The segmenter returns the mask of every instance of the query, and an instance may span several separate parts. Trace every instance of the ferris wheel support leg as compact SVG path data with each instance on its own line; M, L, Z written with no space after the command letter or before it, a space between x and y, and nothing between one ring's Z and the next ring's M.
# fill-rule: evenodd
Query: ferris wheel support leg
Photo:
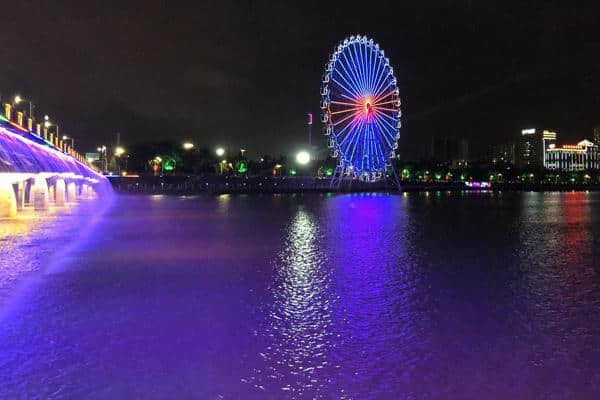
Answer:
M340 188L343 177L343 169L338 166L335 170L332 176L332 178L330 184L330 188L333 189L338 189Z
M393 183L396 187L398 191L401 191L401 185L400 180L396 171L396 169L392 164L391 169L392 167L393 177Z

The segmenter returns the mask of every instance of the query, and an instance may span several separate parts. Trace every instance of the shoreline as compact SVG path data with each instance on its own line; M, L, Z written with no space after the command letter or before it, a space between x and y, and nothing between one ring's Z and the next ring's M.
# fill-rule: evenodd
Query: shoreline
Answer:
M162 177L111 177L110 181L116 193L132 194L198 195L206 194L213 195L223 194L286 193L326 193L331 192L342 193L383 192L418 192L445 191L460 192L464 191L485 192L508 191L539 192L600 191L600 184L561 184L539 183L492 183L492 187L483 189L468 187L462 182L437 182L431 183L401 182L399 187L389 180L379 182L343 181L333 186L330 178L297 177L252 177L188 176Z

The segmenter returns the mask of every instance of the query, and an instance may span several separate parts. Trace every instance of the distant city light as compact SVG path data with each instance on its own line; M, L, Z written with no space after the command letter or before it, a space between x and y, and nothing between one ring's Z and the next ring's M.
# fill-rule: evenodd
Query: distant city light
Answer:
M14 98L14 103L18 104L19 103L23 100L22 99L19 95L16 95Z
M532 128L528 129L523 129L522 131L522 135L524 135L535 134L536 130L535 128Z
M216 149L216 154L218 157L222 157L225 153L225 149L221 147L220 147Z
M49 116L47 115L45 115L44 118L45 121L49 121Z
M183 142L183 147L185 150L189 150L194 148L194 144L190 142L185 142L184 144Z
M125 149L122 147L117 147L115 150L115 154L116 156L120 156L124 154L125 153Z
M308 164L310 161L310 155L308 152L304 151L301 151L297 154L296 159L296 160L299 164L304 165Z

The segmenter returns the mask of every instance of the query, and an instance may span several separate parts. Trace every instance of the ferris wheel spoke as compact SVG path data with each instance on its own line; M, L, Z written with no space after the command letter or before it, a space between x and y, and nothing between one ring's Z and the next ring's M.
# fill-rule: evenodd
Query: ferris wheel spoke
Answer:
M374 67L373 62L373 57L371 49L367 47L367 43L364 44L364 45L366 57L367 69L368 73L367 74L368 87L370 92L372 93L373 89L373 71Z
M354 133L350 142L348 145L348 148L354 143L353 149L350 158L352 161L354 158L354 153L355 153L358 142L360 139L360 134L359 134L362 130L364 125L364 121L361 121L357 124L358 128Z
M391 123L396 123L397 121L397 119L390 116L383 112L381 112L375 111L376 115L381 118L380 120L385 122L393 129L395 129Z
M345 136L342 141L341 139L339 142L340 146L344 145L347 139L351 137L359 124L358 122L352 121L343 129L340 133L350 127L350 130L347 131ZM339 135L337 139L340 139Z
M332 115L336 115L349 112L354 112L358 111L363 108L361 106L357 106L353 108L349 108L338 111L333 112L329 113Z
M356 73L356 68L353 63L351 64L348 60L346 54L342 53L342 55L346 64L350 69L349 73L344 63L340 63L340 64L348 76L348 77L352 79L358 92L362 92L360 81Z
M376 95L377 89L380 85L382 81L385 81L385 71L386 71L384 62L382 62L383 58L378 55L377 58L377 70L374 85L373 91L373 95Z
M361 92L360 88L360 84L354 79L352 75L347 69L341 59L340 64L344 72L343 74L341 70L336 70L337 73L343 80L352 90L348 90L347 88L344 88L347 92L352 93L359 98Z
M346 105L351 106L362 107L356 104L358 103L351 103L335 101L331 101L331 104Z
M387 144L389 147L393 147L392 144L388 138L388 134L389 135L391 140L392 135L391 131L387 130L387 128L382 125L378 119L375 119L375 123L376 123L379 129L381 135L385 140Z
M357 91L349 89L340 82L335 78L331 78L333 79L331 80L343 89L348 93L350 93L356 96L356 97L360 97L360 96ZM345 80L343 76L341 77ZM346 84L350 85L349 83Z
M382 93L389 87L393 85L393 79L388 79L386 84L384 79L384 85L380 87L375 94L375 97L379 96Z
M354 114L351 114L346 116L342 119L341 120L334 123L333 125L336 126L345 121L351 118L356 116L357 115L356 111Z
M358 58L359 58L362 70L361 76L363 80L363 84L366 92L369 92L368 82L367 77L368 77L365 58L362 49L362 44L359 42L356 47L358 48L357 51Z
M377 51L373 51L372 54L373 61L372 62L372 73L371 80L372 94L374 94L377 85L381 78L382 72L382 68L381 57L380 59L379 54Z
M380 105L381 104L388 104L382 101L386 99L395 93L393 91L382 94L381 96L375 98L374 102L373 100L373 105L376 106ZM392 102L396 102L399 100L397 99L393 100L388 100L386 101Z
M380 121L389 127L390 129L394 130L398 129L391 124L392 123L396 124L397 120L383 113L379 113L378 116L381 116ZM391 123L390 121L391 119Z
M398 111L396 109L392 109L384 107L377 106L373 106L373 110L374 109L378 111L387 111L394 112Z
M363 77L362 70L360 63L355 53L356 53L356 49L354 44L350 46L349 47L350 51L350 55L355 67L358 71L357 72L357 79L360 83L362 92L366 91L365 90L365 85Z

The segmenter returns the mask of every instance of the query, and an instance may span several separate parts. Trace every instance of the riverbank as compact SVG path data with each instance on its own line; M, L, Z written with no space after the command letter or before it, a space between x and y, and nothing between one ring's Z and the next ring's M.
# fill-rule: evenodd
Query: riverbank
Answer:
M332 182L331 178L301 177L250 177L206 176L152 176L150 177L113 177L109 179L116 192L132 194L155 194L188 195L236 193L289 193L312 192L366 192L389 191L448 191L483 190L479 187L467 187L464 182L430 182L402 181L399 188L395 182L391 180L376 182L348 181ZM497 183L493 182L486 190L505 191L595 191L600 190L600 184L571 184L507 182Z

